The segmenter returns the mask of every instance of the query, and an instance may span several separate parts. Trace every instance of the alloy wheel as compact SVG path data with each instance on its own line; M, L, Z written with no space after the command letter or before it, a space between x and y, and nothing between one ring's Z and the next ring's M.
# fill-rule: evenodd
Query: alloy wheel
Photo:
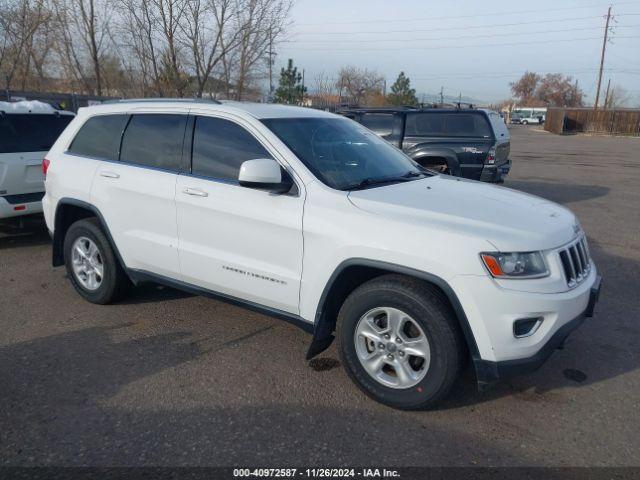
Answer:
M378 382L388 387L398 389L404 389L412 387L419 383L425 376L429 368L431 353L429 342L422 328L416 321L403 311L390 307L378 307L367 312L359 320L355 330L355 345L358 358L365 371Z

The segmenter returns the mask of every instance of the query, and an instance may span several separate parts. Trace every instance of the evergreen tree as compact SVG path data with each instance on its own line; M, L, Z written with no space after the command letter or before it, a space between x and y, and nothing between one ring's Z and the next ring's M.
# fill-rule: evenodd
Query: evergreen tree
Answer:
M274 100L276 103L293 104L300 104L302 101L307 88L302 85L302 76L293 65L293 59L288 60L287 68L282 68L281 70L278 88L275 92L275 96Z
M391 92L388 96L389 103L393 105L417 105L418 101L415 89L410 87L410 79L401 71L397 79L391 87Z

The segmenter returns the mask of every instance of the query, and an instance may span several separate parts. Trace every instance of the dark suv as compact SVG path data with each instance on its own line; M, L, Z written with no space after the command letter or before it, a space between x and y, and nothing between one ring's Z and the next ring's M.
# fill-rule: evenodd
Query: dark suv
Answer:
M423 166L456 176L489 182L502 182L505 175L509 172L511 165L509 158L510 146L510 136L507 128L499 114L490 110L466 108L453 109L433 108L426 109L404 108L360 108L344 110L339 113L360 123L391 143L400 148L408 155Z

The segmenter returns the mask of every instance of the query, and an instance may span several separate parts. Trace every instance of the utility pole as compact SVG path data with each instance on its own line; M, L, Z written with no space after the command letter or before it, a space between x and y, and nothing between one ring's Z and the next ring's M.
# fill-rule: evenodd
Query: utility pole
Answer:
M441 85L440 96L440 106L442 107L444 103L443 98L443 88Z
M273 102L273 80L272 76L273 56L273 52L272 31L270 27L269 32L269 102Z
M609 27L611 16L611 11L612 7L609 6L607 15L605 28L602 48L600 64L596 96L594 106L595 111L598 107L602 78L606 47L608 38Z
M609 102L610 84L611 79L609 78L608 80L605 97L604 106L605 111L608 107Z

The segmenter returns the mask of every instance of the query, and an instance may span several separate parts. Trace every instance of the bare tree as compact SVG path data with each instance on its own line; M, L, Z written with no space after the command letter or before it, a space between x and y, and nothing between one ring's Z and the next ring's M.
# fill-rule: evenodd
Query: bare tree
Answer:
M354 66L341 67L336 85L339 90L340 98L346 98L350 103L361 104L368 98L381 93L384 88L384 77L380 76L377 72L366 69L360 69Z
M195 93L196 97L202 97L205 88L214 71L222 62L224 55L239 46L243 31L239 22L238 3L234 0L188 0L183 29L186 47L190 50L192 59L191 63L197 85Z
M137 71L139 75L141 93L144 97L149 93L162 97L165 93L161 77L160 58L161 44L156 38L156 24L155 11L148 0L120 0L120 4L123 8L123 17L118 29L120 41L119 47L122 52L120 56L128 63L128 70L132 73Z
M61 61L69 76L82 85L83 89L88 92L102 95L101 61L109 49L109 26L111 15L111 6L108 0L52 0L56 14L59 39L56 45Z
M609 95L606 102L605 108L621 108L629 106L631 102L631 97L628 91L624 88L618 85L614 85L610 90Z
M37 32L48 19L48 13L44 0L19 0L12 2L7 2L0 11L0 33L2 37L0 41L0 73L3 77L5 88L11 87L17 74L21 76L19 83L23 88L27 85L31 67L30 63L32 52L34 48L34 38Z
M236 0L239 14L241 35L238 47L223 56L224 74L228 89L227 93L230 97L230 84L235 84L235 98L239 100L243 99L246 89L257 78L265 73L264 68L271 61L269 52L282 37L288 24L288 16L292 5L291 0Z
M179 97L183 97L188 83L186 76L183 71L180 60L181 56L180 47L180 42L178 36L181 28L181 24L187 4L187 0L151 0L151 5L156 10L159 21L159 31L164 48L161 59L162 70L161 75L164 80L171 90L171 92Z
M284 33L292 0L0 0L0 82L7 88L50 88L94 94L177 96L202 96L205 92L213 96L222 88L239 99L243 98L247 90L263 73L273 50Z

